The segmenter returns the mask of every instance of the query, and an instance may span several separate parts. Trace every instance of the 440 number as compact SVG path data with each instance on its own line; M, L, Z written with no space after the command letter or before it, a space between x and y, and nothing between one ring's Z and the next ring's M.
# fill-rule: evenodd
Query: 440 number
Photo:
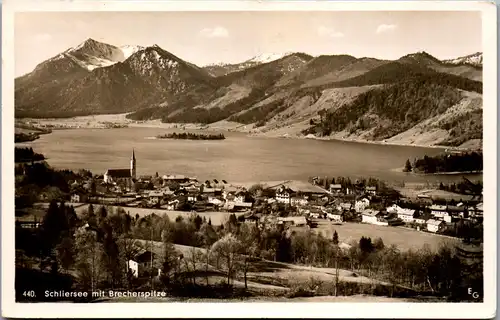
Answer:
M28 297L32 298L36 297L35 291L33 290L29 290L31 291L24 291L23 294L24 297Z

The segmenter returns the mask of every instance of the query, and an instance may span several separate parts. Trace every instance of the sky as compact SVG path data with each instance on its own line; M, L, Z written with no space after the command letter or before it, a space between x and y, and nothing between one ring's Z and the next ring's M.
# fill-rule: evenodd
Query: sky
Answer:
M37 64L79 44L89 38L117 46L126 45L149 46L155 44L185 60L201 66L217 62L238 63L263 53L304 52L312 55L329 54L348 54L358 57L370 57L382 59L396 59L410 53L425 51L440 59L449 59L482 51L481 20L480 12L451 11L447 12L416 11L368 12L355 11L349 12L315 12L30 12L16 13L14 34L15 48L15 75L19 76L32 71Z

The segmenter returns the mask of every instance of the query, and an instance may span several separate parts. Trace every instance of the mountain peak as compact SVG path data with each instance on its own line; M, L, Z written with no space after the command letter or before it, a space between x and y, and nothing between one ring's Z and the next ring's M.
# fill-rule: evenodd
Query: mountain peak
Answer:
M420 58L426 58L434 60L439 60L427 52L425 51L420 51L415 53L409 54L403 57Z

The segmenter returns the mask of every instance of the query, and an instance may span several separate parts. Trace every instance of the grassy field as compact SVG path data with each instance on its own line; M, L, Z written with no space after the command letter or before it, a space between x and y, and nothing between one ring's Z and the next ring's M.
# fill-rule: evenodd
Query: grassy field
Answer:
M118 208L122 208L130 215L135 217L137 213L141 217L143 217L154 213L160 216L166 214L171 220L175 220L178 215L182 216L187 219L192 213L183 211L170 211L158 209L134 208L128 207L110 206L106 206L109 208L113 208L113 210L117 210ZM215 211L211 212L197 212L196 214L203 218L204 216L207 220L210 218L213 225L218 225L222 224L225 220L232 213L228 212L220 212ZM77 214L81 214L83 211L88 210L88 205L83 205L77 206L75 203L75 210ZM94 205L94 209L99 208L101 205ZM244 213L236 213L236 217L242 214Z
M439 198L444 199L448 201L452 200L459 201L468 201L472 200L472 195L464 195L437 189L437 188L426 186L425 184L413 183L406 183L404 187L395 187L396 190L400 192L402 196L412 199L416 199L419 194L424 194L432 198Z
M381 226L358 223L345 223L341 225L335 225L326 220L317 219L318 227L311 230L322 233L324 237L331 238L335 229L338 233L340 241L346 243L353 241L358 241L362 236L369 237L373 239L381 237L385 245L396 245L400 250L417 249L421 248L427 243L433 250L438 248L442 242L457 241L446 237L429 233L399 227Z

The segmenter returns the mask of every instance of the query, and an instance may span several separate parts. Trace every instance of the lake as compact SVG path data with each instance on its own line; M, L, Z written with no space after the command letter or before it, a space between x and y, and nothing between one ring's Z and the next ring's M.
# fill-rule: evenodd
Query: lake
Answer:
M157 135L175 131L158 128L131 127L115 129L80 129L54 130L52 134L43 135L37 140L21 145L33 147L34 151L44 154L49 164L55 168L76 169L86 168L95 173L103 174L108 168L128 168L132 149L135 149L138 175L169 174L180 174L194 176L201 180L210 179L224 179L230 182L238 182L280 180L306 180L311 176L324 176L375 177L392 182L456 181L462 179L462 175L454 176L416 175L399 172L394 169L403 167L406 160L426 155L431 156L441 153L443 149L383 145L338 141L329 141L257 137L250 137L243 133L233 132L224 132L226 140L208 141L150 139ZM467 175L472 179L480 179L482 175Z

